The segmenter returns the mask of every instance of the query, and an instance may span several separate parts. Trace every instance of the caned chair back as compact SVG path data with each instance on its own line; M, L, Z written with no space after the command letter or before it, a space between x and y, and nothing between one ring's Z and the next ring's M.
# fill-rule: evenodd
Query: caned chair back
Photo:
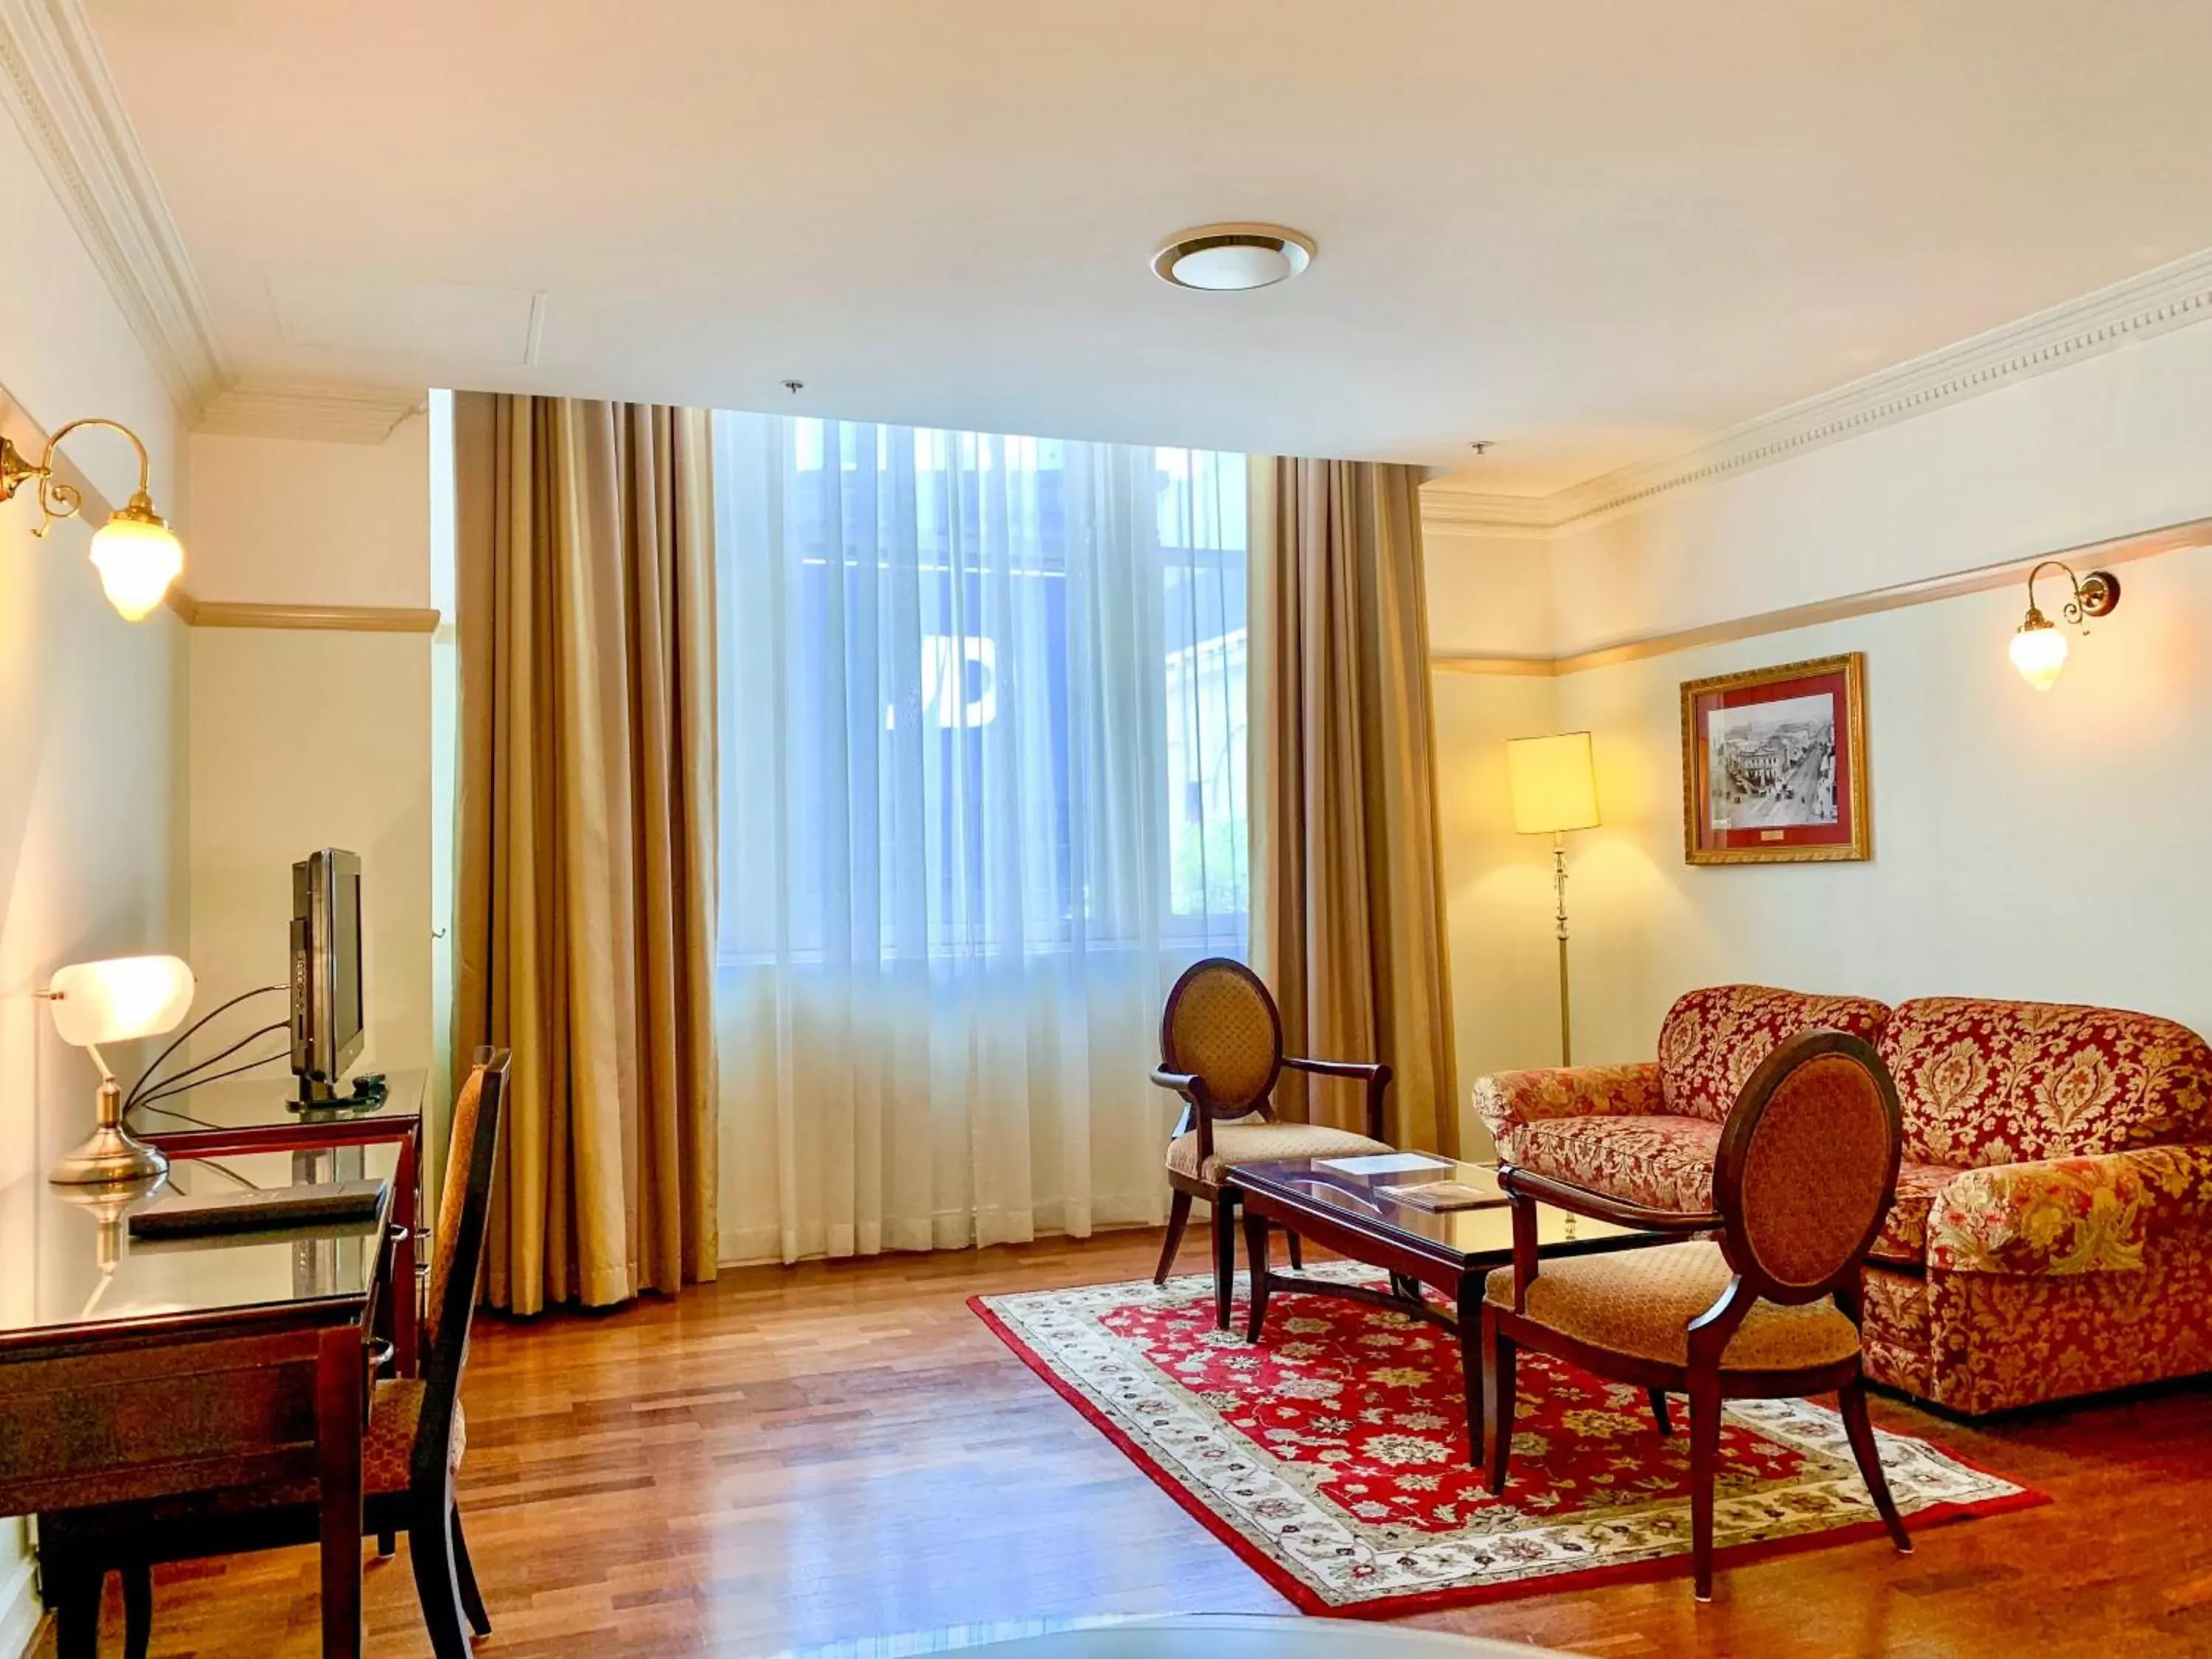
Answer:
M1722 1243L1730 1265L1761 1297L1784 1304L1805 1303L1854 1284L1856 1269L1879 1232L1894 1195L1903 1144L1897 1090L1885 1064L1864 1039L1834 1030L1801 1032L1778 1046L1748 1079L1723 1130L1715 1167L1715 1207L1727 1223Z
M450 1477L447 1447L488 1243L489 1211L511 1056L507 1050L477 1048L471 1069L455 1103L435 1236L426 1320L423 1363L424 1395L410 1471L414 1482L443 1482Z
M1196 1075L1214 1116L1231 1118L1268 1109L1269 1097L1281 1068L1282 1039L1279 1011L1265 985L1248 966L1232 959L1215 957L1197 962L1182 975L1169 994L1163 1015L1161 1040L1164 1070Z

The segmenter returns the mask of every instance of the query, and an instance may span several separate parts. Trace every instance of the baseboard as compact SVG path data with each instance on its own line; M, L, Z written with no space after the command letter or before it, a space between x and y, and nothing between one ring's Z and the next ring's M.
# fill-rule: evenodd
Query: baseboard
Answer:
M27 1555L0 1565L0 1659L24 1659L36 1643L43 1617L36 1583L33 1560Z

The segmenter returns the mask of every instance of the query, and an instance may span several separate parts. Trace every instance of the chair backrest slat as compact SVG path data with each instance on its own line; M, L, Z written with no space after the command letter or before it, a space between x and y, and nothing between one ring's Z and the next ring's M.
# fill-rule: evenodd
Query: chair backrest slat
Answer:
M1167 997L1162 1021L1161 1042L1164 1068L1199 1077L1214 1116L1228 1118L1271 1111L1270 1097L1281 1069L1283 1045L1279 1011L1264 983L1247 965L1229 957L1211 957L1194 963L1180 976Z
M1722 1242L1731 1267L1757 1295L1771 1302L1800 1304L1851 1286L1893 1200L1902 1149L1901 1116L1894 1082L1875 1050L1862 1037L1830 1029L1802 1032L1779 1045L1748 1079L1723 1128L1715 1164L1715 1207L1727 1223Z

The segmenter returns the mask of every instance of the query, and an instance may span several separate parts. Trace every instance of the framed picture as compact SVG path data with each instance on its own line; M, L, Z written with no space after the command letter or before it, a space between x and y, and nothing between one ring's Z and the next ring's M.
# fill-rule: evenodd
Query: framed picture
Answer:
M1863 653L1852 653L1684 683L1681 689L1686 861L1692 865L1821 860L1863 860L1870 857Z

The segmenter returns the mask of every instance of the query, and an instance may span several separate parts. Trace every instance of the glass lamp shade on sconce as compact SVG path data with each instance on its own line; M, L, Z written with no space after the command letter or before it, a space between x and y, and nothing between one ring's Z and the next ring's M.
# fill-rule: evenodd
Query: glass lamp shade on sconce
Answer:
M115 514L93 538L89 555L110 604L125 621L140 622L162 603L184 566L182 545L163 520L139 498Z
M122 1090L100 1053L100 1045L161 1034L177 1027L190 1007L196 986L191 970L183 960L171 956L140 956L75 964L57 970L46 993L58 1032L66 1042L85 1048L100 1074L93 1133L49 1171L49 1180L70 1187L146 1181L165 1173L168 1164L163 1154L136 1139L123 1124Z
M2049 690L2063 672L2069 653L2069 643L2064 634L2038 613L2033 620L2024 623L2013 636L2008 648L2011 661L2025 680L2038 690Z

